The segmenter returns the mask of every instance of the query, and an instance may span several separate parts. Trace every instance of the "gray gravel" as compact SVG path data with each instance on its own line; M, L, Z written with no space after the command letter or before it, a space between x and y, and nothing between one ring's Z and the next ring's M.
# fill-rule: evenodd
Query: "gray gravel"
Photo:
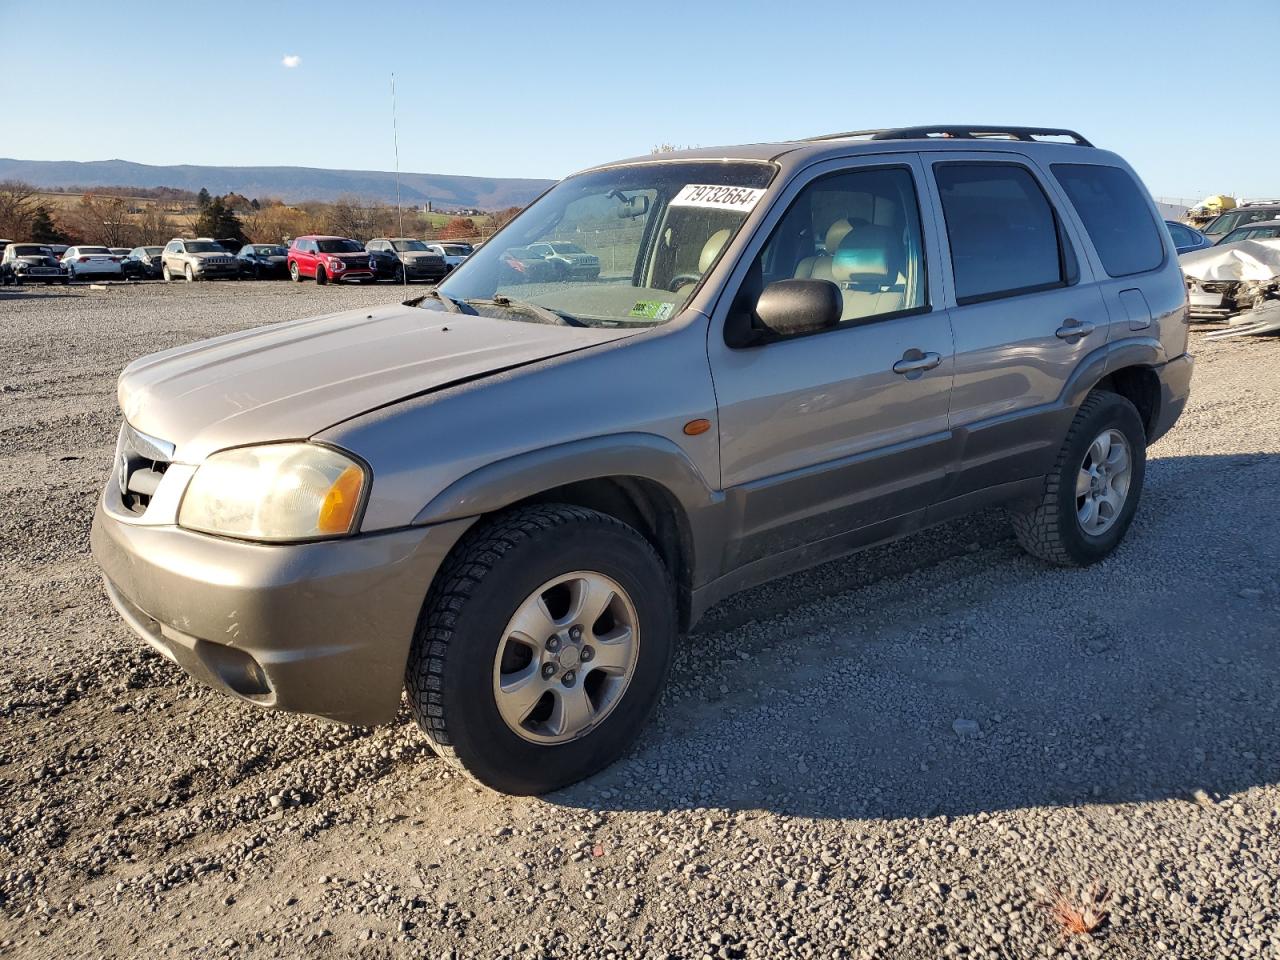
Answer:
M1276 687L1280 650L1280 341L1194 341L1199 360L1190 408L1175 431L1154 448L1139 519L1118 554L1088 571L1053 570L1021 554L997 511L738 595L719 606L684 644L659 715L631 756L593 781L545 799L512 799L481 791L437 762L406 717L376 732L264 712L201 689L138 642L109 610L87 551L88 522L118 427L113 380L127 360L156 349L265 322L398 299L399 290L232 283L0 293L5 349L0 364L0 573L0 956L31 957L885 957L1274 957L1280 955L1280 741ZM1109 917L1092 936L1064 937L1048 906L1058 893L1078 901L1096 886L1106 890Z

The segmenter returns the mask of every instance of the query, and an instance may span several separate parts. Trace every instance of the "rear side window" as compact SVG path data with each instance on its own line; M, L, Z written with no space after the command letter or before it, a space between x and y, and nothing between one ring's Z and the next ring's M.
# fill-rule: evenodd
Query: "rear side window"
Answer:
M1117 167L1087 164L1053 164L1052 169L1084 224L1106 271L1112 277L1121 277L1154 270L1164 261L1164 248L1156 225L1147 203L1132 176L1126 171Z
M1065 252L1059 222L1045 194L1029 170L1017 164L993 163L940 163L934 169L946 223L956 287L957 303L961 305L1062 286L1072 280L1075 262Z

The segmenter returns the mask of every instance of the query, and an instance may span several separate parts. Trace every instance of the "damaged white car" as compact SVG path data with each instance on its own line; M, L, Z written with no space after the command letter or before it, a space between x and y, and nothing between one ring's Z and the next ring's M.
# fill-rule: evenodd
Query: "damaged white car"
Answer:
M1280 238L1234 242L1184 254L1179 259L1187 284L1191 318L1201 320L1224 320L1253 309L1268 300L1280 299Z

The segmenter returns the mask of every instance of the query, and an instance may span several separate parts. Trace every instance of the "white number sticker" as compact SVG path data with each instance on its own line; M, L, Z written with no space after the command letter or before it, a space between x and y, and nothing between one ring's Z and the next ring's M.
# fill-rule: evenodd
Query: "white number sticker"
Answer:
M753 209L766 191L761 188L751 188L730 186L690 184L684 187L671 202L671 206L699 207L741 211L745 213Z

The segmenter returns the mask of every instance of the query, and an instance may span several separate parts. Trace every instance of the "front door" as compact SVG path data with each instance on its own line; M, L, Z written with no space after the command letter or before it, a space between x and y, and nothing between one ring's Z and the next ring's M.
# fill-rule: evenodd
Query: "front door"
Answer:
M848 534L867 530L867 539L879 539L918 521L944 481L948 448L948 406L953 370L952 336L946 312L932 306L937 281L931 220L920 216L922 167L914 154L830 162L786 193L785 207L762 246L747 250L748 266L735 272L720 325L712 324L708 351L718 403L723 487L733 516L724 566L727 570L807 547L821 556L823 543L853 545ZM843 320L835 329L798 337L767 337L752 346L734 348L726 344L721 330L731 311L750 310L765 284L796 277L838 284L844 304Z

